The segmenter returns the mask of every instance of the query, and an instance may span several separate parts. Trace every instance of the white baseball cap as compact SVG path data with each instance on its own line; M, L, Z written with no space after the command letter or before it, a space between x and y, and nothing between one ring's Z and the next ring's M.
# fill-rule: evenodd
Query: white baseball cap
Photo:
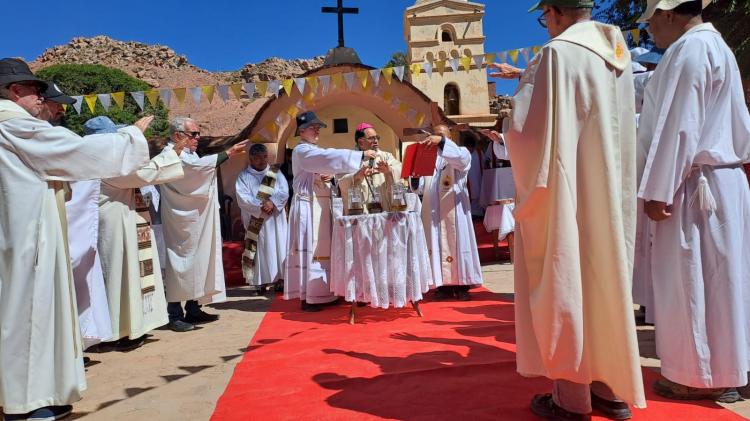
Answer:
M693 0L648 0L646 10L637 23L646 23L654 14L657 9L666 11L675 9L675 8L684 3L687 3ZM714 1L712 0L702 0L702 8L704 9Z

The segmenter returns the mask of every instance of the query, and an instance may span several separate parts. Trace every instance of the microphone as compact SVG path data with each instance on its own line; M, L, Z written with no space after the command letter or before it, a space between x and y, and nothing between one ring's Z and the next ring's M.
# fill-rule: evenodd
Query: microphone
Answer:
M369 158L369 163L368 161L369 168L373 168L374 164L374 158Z

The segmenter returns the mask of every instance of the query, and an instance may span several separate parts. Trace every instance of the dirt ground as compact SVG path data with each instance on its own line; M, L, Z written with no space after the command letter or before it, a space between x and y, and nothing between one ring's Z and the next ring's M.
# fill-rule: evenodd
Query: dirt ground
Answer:
M237 288L229 291L227 302L211 306L209 312L221 314L219 322L205 325L192 332L178 333L167 330L155 330L143 347L130 352L86 353L96 363L87 369L88 389L83 400L74 405L74 418L89 420L208 420L214 409L246 347L255 333L271 303L271 297L250 297L246 288ZM494 292L513 295L513 265L505 264L484 266L486 287ZM659 361L655 358L654 327L640 326L638 332L643 366L659 368ZM750 400L725 406L750 419Z

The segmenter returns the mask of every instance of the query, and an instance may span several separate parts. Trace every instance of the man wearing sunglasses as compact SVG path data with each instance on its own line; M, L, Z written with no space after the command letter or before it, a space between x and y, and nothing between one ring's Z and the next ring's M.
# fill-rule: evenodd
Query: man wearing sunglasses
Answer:
M540 23L546 27L551 38L523 72L513 102L513 112L505 139L513 160L513 173L517 190L515 254L517 369L524 376L543 376L554 380L552 394L534 396L531 406L533 413L548 419L586 420L593 407L613 419L630 419L629 404L646 407L632 304L631 283L636 212L635 129L634 90L630 56L620 28L591 21L592 0L541 0L529 11L541 11Z
M368 165L362 168L355 173L345 175L339 178L339 187L343 201L345 212L349 207L349 189L359 189L365 204L374 201L379 201L384 211L390 211L392 185L400 180L401 172L401 163L389 152L380 150L379 145L380 137L374 126L369 123L361 123L355 132L355 151L374 151L378 154L375 159L368 161ZM368 213L366 205L363 212ZM377 199L373 198L373 194L378 195Z

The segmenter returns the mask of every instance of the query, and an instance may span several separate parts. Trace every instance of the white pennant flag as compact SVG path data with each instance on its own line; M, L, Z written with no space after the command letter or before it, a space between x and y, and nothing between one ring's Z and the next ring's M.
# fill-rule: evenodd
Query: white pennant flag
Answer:
M423 68L430 79L432 77L433 71L433 66L432 62L428 61L425 61Z
M449 60L449 64L453 72L457 72L458 70L459 63L459 59L455 58Z
M401 102L400 98L394 97L392 101L392 105L394 108L398 108L400 106Z
M523 48L522 50L521 48L521 53L526 63L528 64L529 60L529 48Z
M132 92L130 93L133 98L142 111L144 110L144 92L142 91L138 91L136 92Z
M249 97L250 99L254 99L255 89L255 83L244 83L243 85L246 93Z
M507 63L507 52L501 52L499 55L499 62L502 63Z
M374 82L375 86L378 86L379 84L380 77L381 73L381 69L374 69L370 71L370 74Z
M277 126L281 127L283 122L283 116L287 114L285 113L281 113L275 118L275 122L277 125Z
M165 107L169 108L170 106L172 95L172 90L167 88L168 89L160 89L159 92L159 96L161 100Z
M76 99L75 103L73 105L74 108L79 115L81 112L82 103L83 99L83 96L73 96L72 98Z
M270 133L268 132L266 128L262 128L258 133L264 140L272 140L271 137Z
M279 94L281 87L281 82L278 80L270 80L268 83L268 88L270 92L274 95L279 95Z
M350 72L348 73L344 73L343 76L347 85L349 90L351 90L353 86L355 78L355 74Z
M307 111L307 107L301 99L296 103L296 108L297 108L302 111Z
M410 120L410 121L415 119L417 114L417 111L413 109L409 109L406 114L407 119Z
M475 65L476 65L477 69L481 69L484 63L485 59L485 55L481 54L483 55L477 55L473 57Z
M195 103L196 104L200 104L201 99L202 89L201 87L192 87L194 88L189 88L190 93Z
M323 76L319 76L318 78L323 88L321 93L325 94L327 93L330 86L330 82L331 78L330 75L325 75Z
M405 71L404 66L393 67L394 75L395 73L399 80L403 82L404 74Z
M300 93L303 94L304 94L305 86L305 82L306 84L305 78L295 78L294 81L297 86Z
M104 109L108 112L109 109L111 105L111 98L110 94L98 94L97 96Z
M229 86L227 85L218 85L217 90L220 97L224 102L228 102L229 100Z

